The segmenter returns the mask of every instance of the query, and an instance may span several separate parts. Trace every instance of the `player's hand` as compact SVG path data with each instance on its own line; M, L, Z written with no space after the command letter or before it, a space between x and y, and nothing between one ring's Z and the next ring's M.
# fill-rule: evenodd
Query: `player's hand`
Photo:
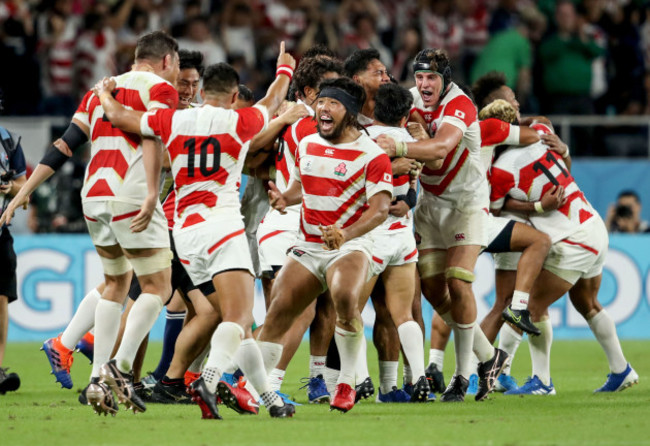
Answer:
M158 196L148 196L144 201L141 207L140 211L133 219L130 226L131 231L135 233L141 232L145 230L150 222L153 216L158 199Z
M319 225L319 228L322 234L322 239L324 243L323 248L326 250L338 250L345 243L346 239L344 233L339 224L332 225L326 226Z
M304 104L295 104L295 103L282 112L279 117L285 125L293 125L296 121L309 115L309 112Z
M407 125L407 130L411 136L415 139L419 141L421 140L430 139L430 137L424 127L418 122L409 122Z
M282 215L286 214L285 210L287 206L286 200L273 181L268 182L269 189L268 193L270 206L274 209L278 210Z
M386 135L380 135L377 139L376 143L381 147L390 158L394 158L396 155L396 145L394 139Z
M547 145L549 149L557 153L563 157L569 150L567 145L560 139L558 135L554 134L542 134L541 137L542 142Z
M417 170L418 168L417 162L414 160L409 158L399 157L401 158L396 158L391 161L392 173L397 176L404 175L409 173L414 170Z
M398 217L403 217L407 215L409 211L409 206L402 200L398 200L398 201L391 203L390 207L389 208L389 214Z
M554 186L546 192L541 198L541 203L544 211L548 211L557 209L561 207L565 204L567 200L565 196L565 189L561 186Z
M98 97L103 93L107 93L109 94L113 92L116 87L116 83L115 78L111 77L104 77L102 80L98 81L92 89L93 93Z
M10 193L13 187L13 181L11 180L4 184L0 184L0 194L6 195Z
M29 203L29 196L24 196L18 193L9 203L0 217L0 227L6 224L8 225L10 224L16 210L20 207L26 210Z
M278 67L282 65L288 65L294 70L296 66L296 61L290 54L285 52L285 43L283 40L280 44L280 50L276 66Z

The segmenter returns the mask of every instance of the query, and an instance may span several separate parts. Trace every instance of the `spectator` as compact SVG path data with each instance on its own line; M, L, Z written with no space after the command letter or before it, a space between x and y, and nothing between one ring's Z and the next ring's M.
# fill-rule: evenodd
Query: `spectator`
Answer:
M381 61L385 61L389 70L391 67L393 58L391 52L381 42L380 38L376 32L375 23L372 17L369 13L359 13L352 20L354 31L345 36L342 45L343 49L342 54L346 57L351 54L356 50L374 48L379 52Z
M497 8L493 11L488 29L491 36L509 29L515 26L518 22L517 6L518 0L499 0Z
M2 367L8 334L8 304L17 299L16 256L13 246L13 239L7 226L3 224L0 228L0 273L0 396L8 391L16 391L20 385L19 376L15 373L6 373L7 369ZM0 127L0 215L4 212L6 206L14 195L15 196L26 181L26 163L19 137L8 132L4 127Z
M508 87L515 91L521 103L525 103L531 88L531 77L532 55L531 44L529 40L530 30L545 26L545 17L532 7L522 11L521 16L517 26L503 31L493 36L479 56L472 69L470 79L472 84L482 76L491 71L497 71L505 74Z
M246 62L249 67L254 67L256 63L256 56L254 26L255 20L254 15L254 11L246 1L242 0L227 2L221 18L222 20L222 37L228 57L243 56Z
M566 0L562 0L557 3L555 17L557 24L557 31L544 40L540 47L539 54L544 90L546 94L542 103L542 112L546 114L592 114L594 110L593 102L590 95L592 75L592 61L604 53L602 49L591 39L586 35L584 27L580 26L573 2Z
M623 190L619 195L615 204L610 205L607 215L606 222L607 227L610 232L619 233L646 233L650 232L650 226L647 221L641 219L641 201L637 193L631 190Z
M206 66L217 63L226 61L226 54L222 46L217 40L210 30L208 17L203 16L196 16L189 19L185 31L184 36L178 39L178 43L180 48L192 51L200 51L203 55Z
M488 25L490 17L485 0L458 0L456 4L462 19L463 35L463 53L460 68L462 71L464 79L469 79L470 70L476 59L483 49L489 40Z
M420 30L417 27L413 26L405 29L401 36L401 44L395 54L392 71L397 81L404 86L414 86L414 75L412 65L413 60L422 47Z
M420 14L420 23L422 31L424 47L428 48L445 49L450 59L458 59L460 52L460 48L463 42L463 28L459 17L454 10L454 5L452 0L429 0L424 2L422 10ZM452 65L456 65L452 61Z

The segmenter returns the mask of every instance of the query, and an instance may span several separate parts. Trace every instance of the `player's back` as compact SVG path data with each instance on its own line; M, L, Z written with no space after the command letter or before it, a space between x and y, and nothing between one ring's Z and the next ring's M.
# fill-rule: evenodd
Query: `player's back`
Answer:
M113 126L106 117L97 97L88 91L74 117L89 127L91 144L91 158L86 171L85 183L82 192L82 199L87 200L116 200L141 204L147 193L146 179L142 160L141 139L139 135L125 132ZM131 71L116 77L116 87L114 94L117 101L132 110L144 111L156 108L175 108L178 101L178 94L171 84L153 73L140 71Z
M600 218L596 212L587 200L568 170L560 155L547 149L541 141L526 147L508 149L496 160L492 168L491 183L492 188L491 199L493 203L502 204L506 194L519 201L535 202L540 201L542 196L549 190L555 186L563 186L565 193L566 203L556 210L542 213L533 213L529 215L529 219L536 228L548 234L554 242L565 238L578 230L581 225L591 221L594 217Z

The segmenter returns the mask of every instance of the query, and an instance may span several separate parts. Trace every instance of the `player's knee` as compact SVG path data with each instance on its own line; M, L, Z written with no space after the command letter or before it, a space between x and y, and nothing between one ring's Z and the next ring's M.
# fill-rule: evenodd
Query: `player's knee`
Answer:
M474 273L462 267L450 267L445 270L445 275L451 296L463 296L471 292L471 285L475 278Z
M112 259L100 256L104 272L105 275L115 277L123 276L132 270L132 266L128 259L123 255Z
M417 265L421 280L422 279L427 279L444 273L446 265L446 252L442 251L434 251L420 256L418 260Z
M549 235L545 233L539 232L537 236L536 245L536 252L540 252L540 256L543 252L545 257L548 253L552 245L551 239Z
M171 261L173 256L171 250L165 248L163 249L156 250L155 253L148 257L134 257L129 260L137 277L145 276L155 274L166 270L171 267Z

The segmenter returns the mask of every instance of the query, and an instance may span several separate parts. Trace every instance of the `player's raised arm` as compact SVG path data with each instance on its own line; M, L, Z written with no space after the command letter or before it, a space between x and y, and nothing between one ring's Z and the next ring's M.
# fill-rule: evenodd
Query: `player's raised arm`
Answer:
M106 116L114 126L126 132L140 134L140 119L144 113L140 111L130 110L126 108L116 100L113 96L116 84L114 79L106 77L98 82L93 88L93 92L99 99Z
M267 91L267 95L256 104L265 106L268 110L270 116L274 115L286 97L289 86L296 64L295 60L290 54L285 52L285 45L283 40L280 45L280 53L277 61L276 78Z

